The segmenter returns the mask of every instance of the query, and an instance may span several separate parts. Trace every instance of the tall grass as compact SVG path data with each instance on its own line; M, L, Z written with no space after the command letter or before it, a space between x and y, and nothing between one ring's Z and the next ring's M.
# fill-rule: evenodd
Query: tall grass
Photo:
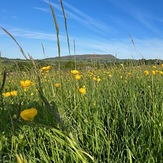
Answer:
M122 162L130 163L135 162L143 163L148 162L161 162L163 159L163 138L163 103L162 99L163 95L162 89L163 85L162 80L163 70L163 66L160 65L156 67L147 66L137 67L139 66L125 67L121 65L98 69L94 63L89 69L81 69L76 63L76 68L82 76L80 80L75 80L75 75L68 71L63 70L59 68L58 70L51 68L48 72L40 73L39 67L34 61L31 56L29 56L34 66L33 70L24 72L18 70L6 76L6 72L1 79L1 97L0 102L1 124L0 129L1 133L0 146L0 162L16 162L21 163L26 162L30 163L43 162L49 163L50 162L85 162L94 162L98 163L103 162L115 163ZM37 116L31 121L24 121L20 116L20 111L32 107L36 108L38 112ZM20 80L25 80L27 79L33 82L26 92L20 85ZM15 96L5 97L3 93L9 92L16 89L19 93ZM14 37L7 31L3 28L4 31L11 36L19 47L21 52L25 54L23 50ZM86 93L82 95L79 91L80 88L86 88ZM56 20L52 6L50 6L53 15L53 19ZM149 74L144 74L144 70L148 70ZM58 83L61 85L56 87L54 83Z

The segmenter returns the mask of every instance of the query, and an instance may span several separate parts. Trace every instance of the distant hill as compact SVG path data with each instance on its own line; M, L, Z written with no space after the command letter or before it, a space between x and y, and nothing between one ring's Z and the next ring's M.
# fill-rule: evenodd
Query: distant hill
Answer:
M81 55L75 55L61 56L61 60L72 60L76 59L77 60L82 60L80 61L85 60L94 60L96 59L102 61L111 61L115 60L114 61L118 59L114 56L110 54L83 54ZM54 59L58 60L59 58L60 57L57 57L53 58L47 58L48 60L50 59Z

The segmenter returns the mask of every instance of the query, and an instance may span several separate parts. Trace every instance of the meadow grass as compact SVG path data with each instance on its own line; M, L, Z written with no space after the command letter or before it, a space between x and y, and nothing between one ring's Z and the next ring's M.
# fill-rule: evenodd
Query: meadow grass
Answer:
M89 162L102 163L135 162L142 163L161 162L163 159L163 101L162 102L163 94L162 90L163 86L162 78L163 76L163 65L153 66L124 66L122 63L116 66L101 68L97 68L94 62L90 68L79 67L75 62L75 71L62 70L60 66L60 53L59 30L54 11L51 5L50 6L56 30L57 42L59 61L59 68L55 69L47 64L46 66L41 68L34 61L30 55L28 55L33 65L31 70L27 69L21 72L18 66L14 72L2 75L0 77L0 110L1 124L0 128L1 132L0 147L0 162L37 163L37 162L44 163L56 162L85 163ZM21 115L22 111L31 108L37 109L37 115L31 119L25 120ZM24 57L28 59L23 50L14 37L9 32L2 28L16 43ZM65 19L64 7L61 0L60 1L62 11ZM66 21L64 21L67 35L67 40L68 38ZM101 67L105 67L102 63ZM70 49L69 41L68 46Z
M162 80L163 67L161 65L154 69L151 67L125 67L120 65L119 67L111 67L107 69L96 69L88 70L84 69L79 71L82 76L80 80L75 80L75 75L68 71L59 72L52 68L47 72L41 74L40 79L44 95L53 109L57 109L66 128L59 127L54 119L54 116L40 97L37 89L37 78L34 71L28 71L23 74L18 71L13 74L8 74L3 93L10 91L17 90L17 96L1 96L1 137L0 142L1 158L1 162L16 162L16 155L24 157L29 162L159 162L162 160L163 142L162 136L163 132L163 103L162 101L163 93L161 89L163 87ZM33 121L24 121L19 115L22 110L33 107L39 111ZM20 81L28 79L34 83L25 91L20 85ZM86 89L86 94L81 94L78 90L83 87ZM148 70L149 74L145 75L143 70ZM56 82L61 85L55 86Z

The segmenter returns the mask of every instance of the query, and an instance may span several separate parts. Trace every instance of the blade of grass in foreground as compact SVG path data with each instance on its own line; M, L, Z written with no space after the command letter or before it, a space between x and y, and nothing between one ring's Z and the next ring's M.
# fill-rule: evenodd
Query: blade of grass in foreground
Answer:
M53 19L55 26L56 31L57 43L58 54L59 60L59 69L60 67L60 44L59 33L59 29L56 17L54 10L51 4L50 5L49 3L50 7L52 13Z
M66 32L67 41L69 53L70 56L71 54L70 49L70 45L68 31L67 22L66 15L62 1L63 0L60 0L60 3L62 11L64 18L64 24Z

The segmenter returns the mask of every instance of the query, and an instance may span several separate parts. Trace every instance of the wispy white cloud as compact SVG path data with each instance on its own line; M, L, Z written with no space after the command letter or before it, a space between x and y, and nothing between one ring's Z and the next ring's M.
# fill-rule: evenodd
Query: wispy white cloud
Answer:
M67 17L68 19L72 19L79 23L83 25L87 28L95 32L100 33L106 34L106 32L111 33L115 32L115 30L102 22L99 20L97 20L91 17L80 10L69 4L65 2L63 2L66 12ZM60 5L52 2L50 2L51 5L56 9L60 11L61 11L61 9ZM48 0L41 0L44 2L49 4L49 2Z
M18 28L15 28L7 30L15 37L19 37L31 39L47 40L56 40L56 35L54 34L43 32L39 32L27 30ZM0 35L4 35L6 34L2 31L0 31ZM60 37L65 37L61 35Z
M3 9L2 12L6 12L4 13L9 12L5 9Z
M158 29L156 25L150 20L152 20L151 18L152 16L150 15L153 15L152 11L150 11L144 8L142 10L140 4L139 6L135 4L132 2L124 0L119 1L117 0L109 0L110 2L120 10L125 13L132 18L137 21L139 26L142 25L147 29L148 29L157 35L161 35L159 34L163 32L162 31Z
M42 12L50 13L50 12L49 8L44 8L38 7L34 7L35 10L38 10Z
M13 16L10 17L13 19L18 19L18 17L13 15Z
M110 54L114 55L118 58L123 59L129 59L133 58L136 59L140 59L143 57L146 59L153 59L157 58L159 59L163 59L163 40L159 39L146 39L142 40L134 38L133 37L134 41L136 48L137 49L134 48L130 39L131 38L125 39L111 39L109 40L99 37L93 39L85 37L81 38L82 37L74 37L76 36L72 37L75 39L76 43L76 54ZM42 55L41 57L43 57L40 43L42 42L43 43L48 57L52 57L57 56L57 47L55 43L55 35L50 33L38 32L20 29L12 29L8 31L17 39L17 38L21 38L20 43L24 48L25 46L25 51L27 51L35 58L40 58L40 54ZM67 55L68 53L65 36L61 36L61 55ZM4 55L6 50L7 51L6 43L5 46L2 41L0 46L3 47L2 51ZM6 34L0 30L0 36ZM12 56L17 55L16 51L15 50L15 54L13 50L12 54L14 55ZM26 42L22 41L25 39L30 39L30 41L24 41ZM69 41L72 43L72 40ZM21 42L22 42L24 43L22 45ZM17 57L19 58L19 54ZM12 39L11 41L8 42L12 42ZM16 45L15 48L17 48Z
M144 58L149 59L153 59L157 58L159 59L163 59L163 48L162 43L163 45L163 40L159 39L146 39L142 40L138 39L134 39L136 49L134 48L130 39L122 39L116 40L118 39L110 40L106 40L101 38L93 39L87 39L89 38L83 39L77 39L76 37L76 47L77 53L83 54L84 53L108 54L112 54L116 56L118 57L116 58L127 59L140 59L144 57Z

